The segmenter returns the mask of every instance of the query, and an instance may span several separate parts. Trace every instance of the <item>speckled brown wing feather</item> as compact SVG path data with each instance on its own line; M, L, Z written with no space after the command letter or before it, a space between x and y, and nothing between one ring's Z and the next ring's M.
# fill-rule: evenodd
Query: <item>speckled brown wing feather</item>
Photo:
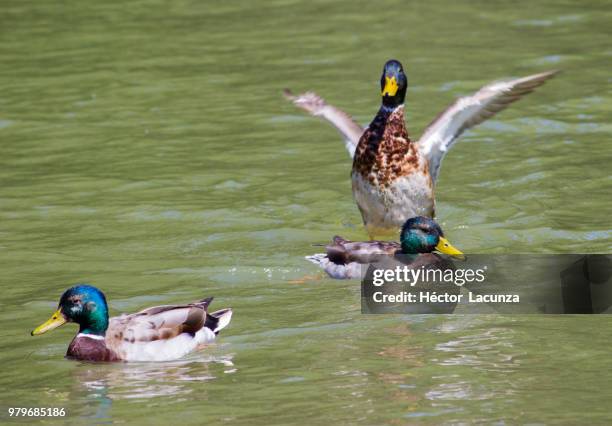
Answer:
M163 339L170 339L182 333L194 334L204 326L207 314L206 310L212 299L210 298L192 304L184 305L172 305L152 307L134 314L111 318L106 337L118 341L123 341L131 343L138 342L148 342Z
M330 261L337 264L347 264L353 262L364 264L374 262L382 256L387 255L393 255L401 249L400 244L396 242L380 241L352 242L341 237L335 236L332 244L326 246L327 255Z
M441 163L444 156L461 134L466 130L488 119L525 95L530 93L558 73L558 71L550 71L517 79L497 82L486 85L473 95L459 98L430 123L419 140L418 145L420 152L428 159L431 178L436 182Z
M296 106L314 116L321 117L325 119L333 125L341 134L344 138L347 149L352 159L359 139L365 130L358 124L345 112L331 105L327 104L323 98L312 92L308 92L295 96L289 89L285 89L283 93L285 98L292 102Z

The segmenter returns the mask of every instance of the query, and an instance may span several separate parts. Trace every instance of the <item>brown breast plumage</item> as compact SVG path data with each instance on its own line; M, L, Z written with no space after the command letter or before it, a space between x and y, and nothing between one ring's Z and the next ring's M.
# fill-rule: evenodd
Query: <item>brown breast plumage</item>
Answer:
M72 341L69 346L65 357L86 361L111 362L121 361L121 358L113 351L106 346L105 340L88 337L81 335L77 335Z
M356 150L353 165L353 172L358 173L373 185L387 187L397 178L418 172L423 173L428 173L428 167L427 162L420 159L416 146L411 142L406 129L404 119L404 109L402 105L391 112L382 108L361 137Z

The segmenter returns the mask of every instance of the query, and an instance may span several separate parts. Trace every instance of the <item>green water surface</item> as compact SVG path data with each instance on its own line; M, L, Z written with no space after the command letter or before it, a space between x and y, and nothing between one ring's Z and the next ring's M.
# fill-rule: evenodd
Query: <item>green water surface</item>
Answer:
M20 419L25 424L399 424L566 424L611 422L612 317L438 316L361 316L358 281L298 280L318 270L302 258L335 234L366 238L350 190L350 160L332 127L300 112L281 98L281 89L314 90L367 124L379 104L378 82L383 63L392 56L402 61L408 74L407 123L415 138L436 114L457 96L470 93L491 80L560 68L564 72L524 100L465 135L444 161L437 189L438 219L453 243L467 253L603 253L612 249L611 157L612 6L606 1L471 2L233 1L0 1L0 419L7 422L7 407L66 407L64 419ZM236 315L215 346L174 363L95 365L64 360L63 355L76 327L71 325L34 339L28 332L51 314L62 291L75 282L89 282L105 290L113 315L153 305L185 302L213 295L215 308L233 307Z

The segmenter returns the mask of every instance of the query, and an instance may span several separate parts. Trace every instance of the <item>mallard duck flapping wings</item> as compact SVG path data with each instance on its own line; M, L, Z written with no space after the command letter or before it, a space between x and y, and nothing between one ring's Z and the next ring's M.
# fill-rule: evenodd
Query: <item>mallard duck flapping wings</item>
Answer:
M233 311L228 308L211 313L207 312L213 297L183 305L169 305L152 307L133 314L127 314L109 319L106 299L102 291L90 285L82 284L66 290L60 298L58 309L49 320L32 331L31 335L39 335L72 321L79 324L79 331L70 344L66 356L75 359L89 361L165 361L179 358L214 340L219 331L229 324Z
M317 95L311 92L296 97L286 90L284 95L297 106L316 116L321 116L337 128L343 136L349 153L353 159L352 182L354 197L370 236L395 232L408 217L419 215L434 217L435 206L434 189L440 166L445 154L464 131L484 121L533 90L555 75L557 71L551 71L516 79L488 84L472 95L458 99L429 124L420 139L416 142L410 141L404 120L404 100L408 82L401 63L391 59L385 64L381 78L382 104L376 116L369 126L364 129L352 120L348 114L328 104Z
M420 265L437 261L437 256L431 252L435 251L454 256L461 256L462 252L457 249L446 239L440 226L431 218L421 216L409 219L404 224L401 231L399 242L383 241L372 241L358 242L350 241L338 236L333 238L332 244L326 246L326 253L321 253L305 257L306 259L322 268L330 277L338 279L351 279L361 277L361 266L376 262L385 256L393 256L397 254L416 255L411 261Z

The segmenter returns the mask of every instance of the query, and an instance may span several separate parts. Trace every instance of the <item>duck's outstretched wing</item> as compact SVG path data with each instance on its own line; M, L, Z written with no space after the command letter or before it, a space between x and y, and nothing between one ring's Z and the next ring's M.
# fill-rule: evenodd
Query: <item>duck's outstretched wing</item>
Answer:
M347 114L343 111L333 106L326 103L324 99L312 92L308 92L295 96L289 89L285 89L283 93L285 97L295 105L314 116L321 117L330 122L341 134L345 141L346 148L352 158L353 158L357 144L365 129L358 124Z
M555 75L559 71L549 71L513 80L494 82L483 87L473 95L459 98L430 123L418 141L420 152L425 155L429 162L430 173L434 182L437 180L440 166L445 154L464 131L486 120L505 108L511 103L530 93L536 88Z

